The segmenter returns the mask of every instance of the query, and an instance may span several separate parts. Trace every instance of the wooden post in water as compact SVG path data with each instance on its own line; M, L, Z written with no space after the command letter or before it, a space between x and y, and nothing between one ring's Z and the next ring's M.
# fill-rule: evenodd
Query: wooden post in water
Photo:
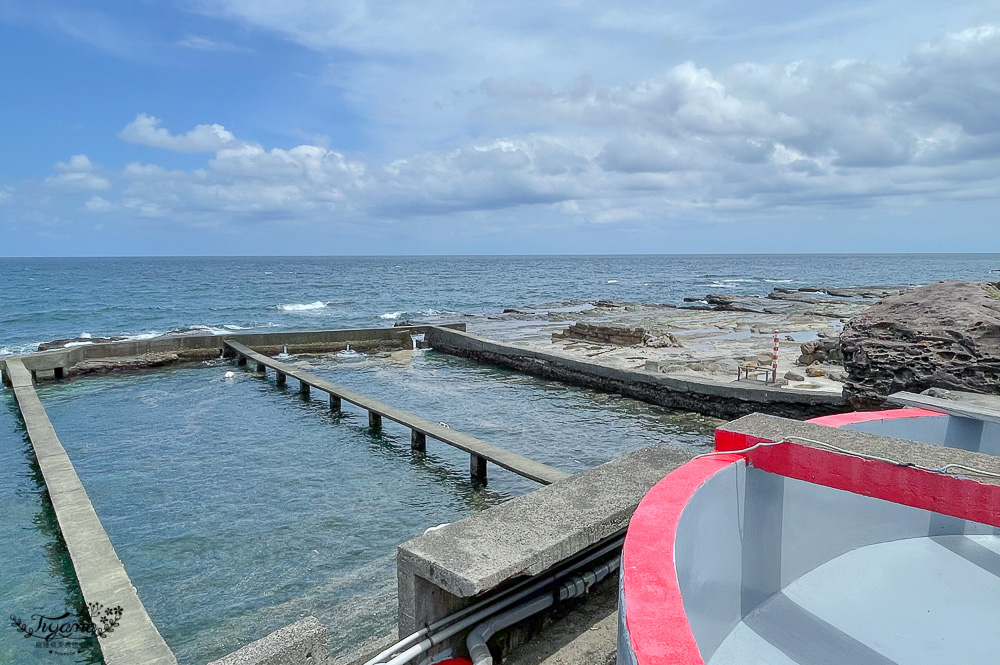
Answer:
M330 406L331 411L338 413L341 411L342 402L340 397L336 395L331 393L329 396L329 400Z
M286 374L282 372L276 371L276 386L286 386Z
M382 426L382 416L374 411L369 411L369 425L371 432L376 434L381 432Z
M426 436L424 433L417 430L411 430L411 451L422 453L426 452Z
M483 485L487 485L487 459L474 453L470 453L470 473L472 482L479 483Z
M303 397L308 397L310 393L310 384L300 379L300 383L299 392Z

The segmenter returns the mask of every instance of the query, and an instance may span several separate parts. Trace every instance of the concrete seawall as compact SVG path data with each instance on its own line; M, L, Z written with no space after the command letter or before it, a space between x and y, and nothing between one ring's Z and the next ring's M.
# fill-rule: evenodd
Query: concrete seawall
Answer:
M211 359L220 355L223 339L230 339L247 345L265 354L281 352L286 345L290 353L319 353L343 350L348 344L361 351L386 350L410 348L412 335L424 334L428 330L428 326L405 326L407 327L384 328L212 335L175 335L148 339L88 344L16 356L35 378L61 378L75 372L78 365L85 369L87 361L99 361L120 358L150 357L146 366L156 366L178 361ZM444 326L465 331L465 323ZM7 363L0 359L0 368Z
M153 624L112 545L66 452L61 444L33 387L30 373L19 360L8 360L6 369L55 513L60 532L68 550L84 599L92 609L97 602L101 610L91 609L93 623L100 628L103 608L121 607L120 624L104 636L97 637L106 665L176 665L175 657Z
M656 446L636 451L448 525L400 545L397 552L398 608L398 631L401 637L520 582L543 579L559 566L589 548L623 531L644 494L668 473L689 460L694 453ZM503 640L503 652L522 643L540 628L540 617L512 626ZM438 652L450 648L459 656L466 654L465 632L432 647Z
M738 418L755 412L800 419L816 417L850 410L840 395L743 383L727 384L688 378L680 379L642 370L631 370L609 367L596 362L583 360L561 353L540 351L478 337L461 331L435 327L428 330L425 336L425 344L438 351L546 378L630 397L661 406L700 413L726 419Z

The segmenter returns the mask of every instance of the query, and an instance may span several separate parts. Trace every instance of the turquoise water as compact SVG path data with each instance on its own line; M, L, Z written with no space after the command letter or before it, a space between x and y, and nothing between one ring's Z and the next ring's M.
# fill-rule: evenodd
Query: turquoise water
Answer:
M223 376L233 366L217 361L155 373L81 380L39 388L42 401L150 615L182 664L201 665L308 613L319 617L330 629L331 653L342 654L362 641L387 633L395 625L395 546L435 525L453 521L538 487L510 472L491 466L489 487L476 487L468 481L468 455L428 439L428 455L414 458L409 449L409 431L389 423L378 437L367 432L367 414L346 404L342 416L331 415L324 393L303 401L294 386L280 388L240 369L232 380ZM360 363L308 358L317 372L375 397L572 472L587 468L636 448L656 444L707 450L715 421L673 413L631 400L570 388L429 352L409 360L373 359Z

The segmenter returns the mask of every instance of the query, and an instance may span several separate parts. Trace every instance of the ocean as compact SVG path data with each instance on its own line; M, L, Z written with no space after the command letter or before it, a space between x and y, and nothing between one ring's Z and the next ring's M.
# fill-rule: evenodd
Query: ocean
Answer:
M679 304L685 296L700 297L710 292L767 294L774 286L920 284L946 279L989 280L1000 267L1000 254L917 254L913 255L759 255L432 257L209 257L0 259L0 356L33 350L39 342L60 338L95 336L147 337L177 330L223 331L313 329L389 326L400 320L459 320L483 317L506 308L558 303L571 304L603 299Z
M330 627L331 655L345 654L363 640L387 633L395 621L395 546L428 528L466 516L532 490L535 484L493 467L486 488L468 483L468 456L430 440L426 457L410 455L408 431L392 424L372 436L364 413L346 406L342 416L332 415L321 395L306 400L242 371L227 380L232 364L217 360L140 373L93 377L39 386L39 395L148 611L183 665L202 665L309 613ZM336 257L0 259L0 354L23 352L51 339L108 336L147 337L171 331L279 330L390 326L399 321L465 321L471 330L499 336L508 332L491 318L506 307L583 308L598 299L674 304L712 292L766 294L774 287L920 284L943 279L989 280L1000 267L1000 255L986 255L479 257ZM380 358L351 353L304 359L313 373L570 472L581 471L648 444L708 451L717 421L427 352L404 358ZM0 391L0 580L5 616L76 611L82 601L9 390ZM101 662L93 643L76 656L55 658L10 627L0 628L0 663Z

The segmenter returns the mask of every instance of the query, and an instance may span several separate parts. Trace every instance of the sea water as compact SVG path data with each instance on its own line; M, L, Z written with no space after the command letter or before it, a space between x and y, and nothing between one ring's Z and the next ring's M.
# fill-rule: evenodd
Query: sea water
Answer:
M367 639L388 633L395 623L395 546L437 525L451 522L539 487L534 483L491 465L488 486L474 486L469 479L469 455L428 438L426 455L412 455L408 430L388 421L378 436L368 430L367 413L345 403L342 415L331 414L325 393L304 400L294 386L281 388L242 369L227 380L232 364L214 361L156 372L85 379L39 387L41 399L149 613L182 664L202 664L309 613L328 625L332 654L342 654ZM428 351L405 360L400 357L345 361L335 357L311 360L311 370L375 397L569 472L587 469L639 447L658 445L709 451L716 420L672 412L631 400L527 377Z
M903 284L921 284L944 279L997 279L1000 254L912 255L638 256L570 257L249 257L0 259L0 355L34 350L39 342L62 338L96 336L148 337L176 330L211 332L266 331L389 326L404 319L470 320L507 308L555 303L570 304L606 299L679 304L684 297L701 297L710 292L767 294L775 286Z
M320 394L309 401L240 370L226 380L229 365L214 361L147 373L98 377L42 386L39 394L148 610L181 663L201 665L306 614L318 615L329 628L332 654L344 653L365 638L388 632L395 618L394 546L432 526L458 519L531 490L535 484L492 466L486 488L468 482L468 456L429 439L426 457L409 453L409 432L388 422L381 436L368 433L366 415L345 404L344 415L334 416ZM926 283L940 279L989 279L1000 266L999 255L888 256L205 258L84 259L0 259L0 355L33 350L40 341L69 337L107 336L150 337L173 329L212 332L388 326L405 319L463 320L474 330L504 307L557 306L573 309L597 299L674 303L710 292L767 294L774 286ZM573 473L648 444L708 450L715 421L429 353L387 359L345 354L305 360L313 371L379 399ZM0 550L5 564L0 575L5 616L78 611L82 601L10 393L0 396ZM12 625L0 631L0 662L53 662ZM99 662L91 642L69 662Z

